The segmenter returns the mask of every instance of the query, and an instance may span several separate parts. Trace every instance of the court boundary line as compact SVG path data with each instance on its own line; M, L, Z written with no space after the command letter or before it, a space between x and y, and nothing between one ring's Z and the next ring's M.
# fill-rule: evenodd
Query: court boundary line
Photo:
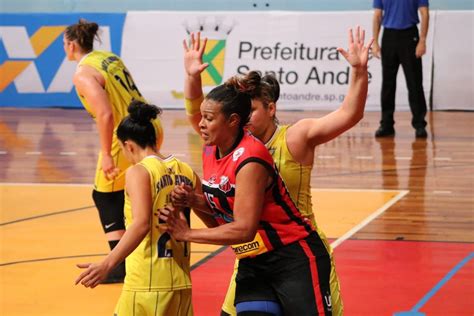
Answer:
M412 309L412 311L417 311L421 309L443 286L462 268L472 259L474 258L474 252L470 252L469 255L464 258L459 262L430 290Z
M434 287L433 287L414 305L410 311L395 312L393 315L396 316L411 316L426 315L418 311L446 284L447 282L453 278L455 274L465 266L470 260L474 258L474 252L471 252L454 266L448 273L443 276L441 280L436 283Z
M68 256L52 257L40 258L23 260L15 261L10 262L0 263L0 267L4 266L20 264L27 263L33 263L47 261L51 261L65 259L77 258L86 257L94 257L107 256L110 252L106 253L100 254L94 254L72 255ZM191 269L197 264L199 263L209 256L213 255L212 256L211 258L215 256L214 252L215 252L221 249L219 249L215 251L190 251L193 253L209 253L209 255L197 262L193 265L192 264ZM228 246L224 246L223 248L227 247Z
M400 192L396 196L392 198L386 203L381 207L372 213L359 223L347 232L330 244L333 249L334 249L343 243L343 242L351 237L360 230L367 225L376 218L382 214L388 209L400 200L409 193L409 190L388 190L391 192Z
M55 257L51 257L35 259L31 259L19 261L15 261L3 263L0 263L0 267L4 266L20 264L27 263L33 263L37 262L50 261L64 259L68 259L86 257L92 257L105 256L108 254L106 253L104 254L96 254L76 255L67 256Z
M92 205L90 206L80 207L78 208L65 210L48 213L43 214L24 218L17 219L12 221L0 223L0 226L5 226L7 225L25 221L41 218L46 217L63 214L73 212L79 211L91 208L96 208L94 207L96 206Z
M192 271L198 268L204 264L217 256L226 250L230 246L220 246L219 248L214 251L211 252L206 256L192 265L191 264L190 271ZM215 245L218 246L220 245Z

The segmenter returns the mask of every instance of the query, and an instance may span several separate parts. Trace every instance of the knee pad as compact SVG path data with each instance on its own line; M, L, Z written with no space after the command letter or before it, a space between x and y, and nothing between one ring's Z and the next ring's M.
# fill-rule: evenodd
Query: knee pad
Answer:
M272 301L248 301L242 302L236 304L237 315L263 315L282 316L283 314L281 307L278 302Z
M108 192L99 192L93 189L92 197L97 208L104 232L107 233L119 230L125 230L124 215L124 191Z

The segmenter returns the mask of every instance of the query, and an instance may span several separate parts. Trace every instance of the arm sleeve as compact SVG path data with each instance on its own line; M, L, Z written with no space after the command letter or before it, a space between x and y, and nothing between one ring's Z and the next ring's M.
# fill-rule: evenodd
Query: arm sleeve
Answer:
M200 106L204 99L204 97L202 94L201 96L195 99L189 99L185 98L185 108L187 115L191 116L196 114L200 112Z
M376 9L382 9L383 11L383 5L382 0L373 0L373 8ZM420 0L422 1L424 0ZM429 0L425 0L427 1Z
M418 0L418 7L429 7L429 0Z

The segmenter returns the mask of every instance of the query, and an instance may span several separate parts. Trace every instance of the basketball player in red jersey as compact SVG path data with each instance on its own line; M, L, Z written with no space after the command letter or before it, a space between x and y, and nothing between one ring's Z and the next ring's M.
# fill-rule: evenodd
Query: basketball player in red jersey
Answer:
M173 205L195 208L203 213L212 214L216 226L204 229L190 229L183 215L178 215L171 209L162 211L160 217L167 222L167 230L176 240L225 245L231 245L239 260L235 301L237 315L331 315L329 282L330 270L330 259L326 248L308 220L304 219L290 197L274 165L273 159L264 144L244 130L251 114L251 99L259 94L261 81L251 73L244 77L233 77L224 84L213 89L206 97L200 108L202 118L199 124L201 135L205 143L203 151L203 195L197 194L189 187L183 185L175 188L173 195Z

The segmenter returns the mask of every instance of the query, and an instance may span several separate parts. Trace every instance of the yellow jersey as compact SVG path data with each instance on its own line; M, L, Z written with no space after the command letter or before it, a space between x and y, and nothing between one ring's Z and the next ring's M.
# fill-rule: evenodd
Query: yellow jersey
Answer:
M113 180L107 180L101 169L101 164L102 154L99 155L96 171L95 182L95 190L102 192L112 192L124 190L125 176L125 171L130 165L123 155L119 145L115 130L123 118L128 115L128 106L132 100L139 100L146 103L146 101L137 88L130 73L120 58L113 53L102 51L92 51L81 59L78 66L86 65L95 69L102 75L105 80L105 90L112 108L114 123L114 131L112 140L111 151L115 166L120 169L120 174ZM163 131L159 117L152 122L157 136L157 148L159 149L163 141ZM95 114L92 107L83 96L78 93L79 98L86 110L95 121Z
M153 211L150 231L140 244L126 259L126 275L123 289L134 291L167 291L191 288L190 271L190 244L186 242L178 242L170 237L168 233L161 233L158 225L165 225L159 222L159 211L170 202L170 194L175 186L183 182L195 188L196 182L195 174L189 165L172 156L163 160L155 156L148 156L138 163L148 171L150 178L150 185L153 202ZM125 192L125 202L124 211L126 228L132 223L132 206L127 192ZM189 209L185 213L189 220Z
M289 125L280 126L279 125L270 140L265 144L272 156L280 175L284 182L293 201L303 216L311 221L314 227L316 227L316 225L312 208L311 191L311 186L310 182L311 178L312 165L305 166L295 161L288 149L286 141L286 133Z

